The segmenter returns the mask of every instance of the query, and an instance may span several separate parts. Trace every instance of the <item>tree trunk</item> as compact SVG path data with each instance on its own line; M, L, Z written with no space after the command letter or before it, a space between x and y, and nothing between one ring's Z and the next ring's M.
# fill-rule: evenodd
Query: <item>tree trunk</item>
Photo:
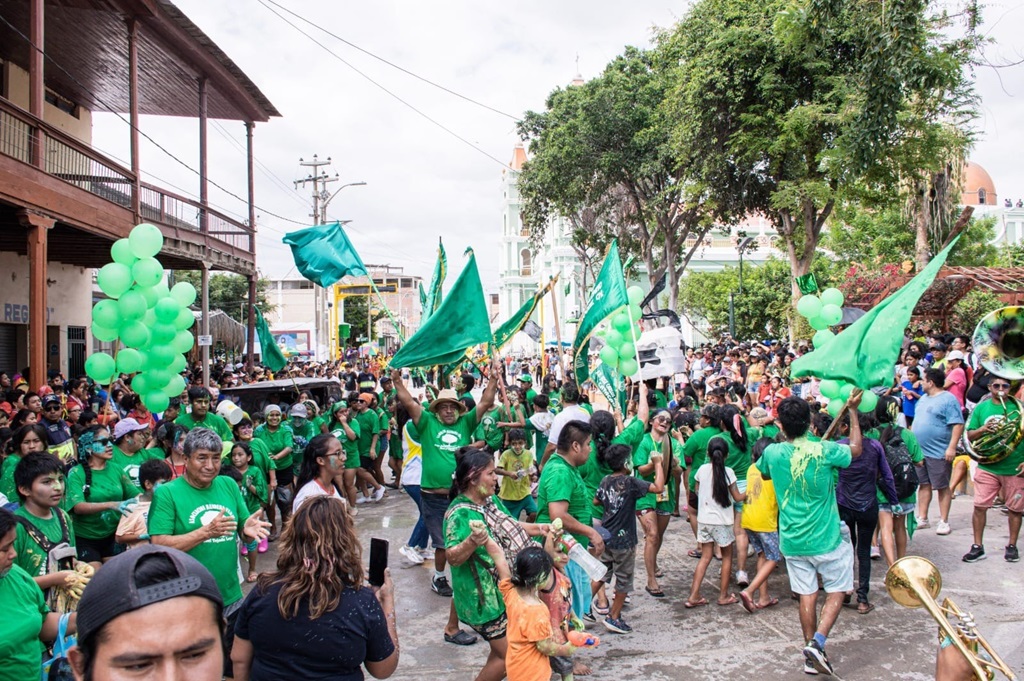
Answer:
M925 268L930 258L929 237L929 225L931 213L928 204L928 188L919 185L916 192L917 196L914 212L915 242L915 263L917 273Z

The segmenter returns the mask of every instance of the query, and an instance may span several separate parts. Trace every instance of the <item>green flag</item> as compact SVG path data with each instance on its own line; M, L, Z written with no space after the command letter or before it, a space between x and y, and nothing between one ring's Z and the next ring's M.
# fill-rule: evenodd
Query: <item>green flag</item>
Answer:
M421 282L419 285L419 295L421 307L421 315L427 309L428 305L427 298L427 294Z
M291 247L295 264L304 277L323 287L331 286L346 275L367 276L368 272L359 255L342 228L340 222L335 222L311 227L286 234L283 241Z
M959 237L956 238L937 255L914 278L828 342L825 346L803 356L793 362L791 372L794 377L810 376L847 382L863 389L892 384L893 369L903 342L903 331L909 323L914 309L921 297L931 285Z
M607 400L610 407L613 408L616 406L623 410L625 399L624 392L619 375L602 362L595 369L593 373L590 377L597 388Z
M421 324L425 323L429 317L433 315L439 308L442 302L443 295L442 289L447 273L447 263L446 254L441 240L439 237L438 254L429 289L426 294L421 316Z
M589 354L590 338L599 324L612 314L628 304L628 300L623 270L619 255L617 240L613 240L609 247L603 264L591 293L588 306L579 324L573 346L573 365L577 384L582 385L589 377Z
M258 307L253 306L256 315L255 322L255 327L261 346L261 356L262 364L274 372L279 371L287 365L287 361L277 344L263 316Z
M448 364L462 358L467 348L483 343L491 343L492 337L485 298L474 254L471 254L465 267L438 309L399 350L389 363L394 367L422 367Z

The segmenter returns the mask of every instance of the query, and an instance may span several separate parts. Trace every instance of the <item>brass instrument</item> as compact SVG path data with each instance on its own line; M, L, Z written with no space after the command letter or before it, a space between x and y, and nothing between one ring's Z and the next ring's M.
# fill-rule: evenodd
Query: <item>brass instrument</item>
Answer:
M947 636L968 661L979 681L992 680L996 670L1012 681L1016 679L1015 674L991 647L978 631L972 615L960 609L951 599L945 598L940 606L936 601L942 586L941 574L935 565L925 558L914 556L907 556L894 562L885 576L885 586L890 596L897 604L910 608L924 607L938 623L940 641ZM950 620L951 615L956 622Z
M1013 306L995 310L984 317L976 327L972 340L972 345L982 365L994 376L1014 381L1024 378L1024 308ZM989 464L996 463L1008 457L1024 440L1024 409L1018 401L1007 395L998 398L1001 403L1003 415L992 415L985 425L992 424L992 431L981 434L973 443L969 440L965 429L962 439L965 451L977 462Z

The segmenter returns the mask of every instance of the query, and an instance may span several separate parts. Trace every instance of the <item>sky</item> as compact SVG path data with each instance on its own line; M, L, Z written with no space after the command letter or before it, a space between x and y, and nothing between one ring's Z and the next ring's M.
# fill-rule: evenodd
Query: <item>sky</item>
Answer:
M329 219L352 220L345 229L365 262L404 267L404 272L430 279L438 236L443 236L453 273L466 246L475 248L485 289L496 292L502 219L502 171L516 145L515 120L527 110L542 110L546 96L579 73L586 79L596 76L627 45L648 46L654 29L672 26L688 4L663 0L522 1L514 3L486 3L468 0L341 2L322 0L276 0L280 5L367 51L498 111L489 110L419 81L275 8L329 51L295 29L258 0L175 0L177 5L243 69L283 115L255 127L257 238L257 265L264 277L297 276L282 234L311 224L311 185L296 190L292 182L309 174L298 159L332 158L330 192L347 183L367 183L342 189L329 205ZM993 175L999 197L1024 198L1024 164L1019 163L1024 142L1024 64L974 71L982 103L977 146L971 156ZM211 121L209 136L210 179L242 197L246 195L245 134L240 121ZM1005 65L1024 59L1024 4L1016 0L994 0L984 11L986 33L995 41L985 49L989 62ZM192 167L198 168L197 120L143 116L141 129ZM199 178L144 139L140 159L148 180L195 197ZM93 145L117 158L129 157L127 124L110 114L95 115ZM244 220L246 204L211 186L210 200L216 207ZM461 141L398 100L396 96L466 141Z

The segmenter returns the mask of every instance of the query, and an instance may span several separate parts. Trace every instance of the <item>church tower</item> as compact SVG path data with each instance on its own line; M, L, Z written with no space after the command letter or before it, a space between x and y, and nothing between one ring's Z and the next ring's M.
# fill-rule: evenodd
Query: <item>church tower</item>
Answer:
M530 242L527 228L523 224L520 211L521 204L517 185L519 174L526 160L526 153L522 143L516 143L509 169L504 169L502 177L502 190L503 194L502 211L503 228L499 267L499 319L504 320L510 318L536 289L538 279L534 261L534 255Z

